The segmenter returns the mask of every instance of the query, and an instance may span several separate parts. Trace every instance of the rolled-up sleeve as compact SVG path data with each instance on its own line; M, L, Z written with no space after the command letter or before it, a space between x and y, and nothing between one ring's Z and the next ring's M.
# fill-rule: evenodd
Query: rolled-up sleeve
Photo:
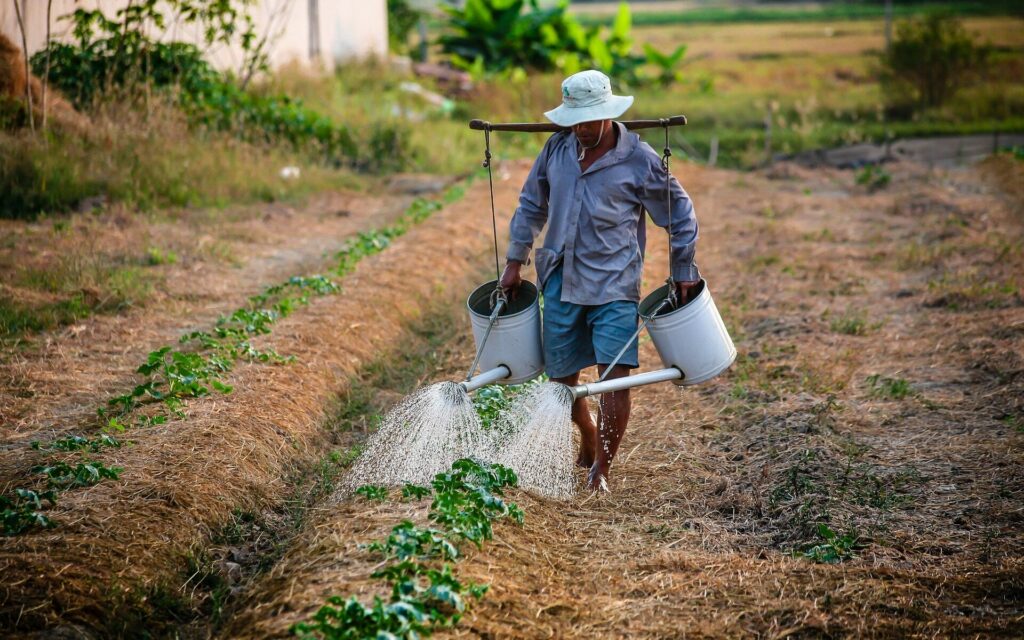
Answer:
M639 195L652 220L659 226L668 229L671 221L672 257L672 278L677 281L694 281L700 278L699 270L695 262L695 253L698 236L698 225L693 205L689 196L676 179L667 175L659 157L652 151L646 176L643 180Z
M521 192L518 206L510 222L510 240L506 259L527 263L535 238L543 228L548 217L549 184L547 176L548 153L551 142L549 140L533 165Z

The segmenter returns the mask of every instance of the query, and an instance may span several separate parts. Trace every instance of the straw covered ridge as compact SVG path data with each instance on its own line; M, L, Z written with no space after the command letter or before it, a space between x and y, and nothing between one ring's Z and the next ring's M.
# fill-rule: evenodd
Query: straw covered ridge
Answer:
M1024 532L1020 507L1024 492L1024 323L1019 278L1024 269L1022 202L998 187L990 167L943 172L910 165L887 166L893 183L878 192L856 185L852 173L785 166L744 176L683 165L676 171L695 199L703 226L699 263L739 349L738 361L728 373L705 385L680 390L667 383L633 391L633 417L613 470L610 496L583 494L567 503L511 492L526 514L525 526L498 523L494 541L458 564L459 579L490 583L491 588L457 628L438 637L536 638L799 637L942 637L952 635L1018 636L1024 626ZM353 498L308 526L270 573L256 579L221 632L224 638L286 637L288 626L313 614L329 596L380 593L364 581L375 558L357 546L400 520L403 504L377 506ZM665 240L656 239L648 255L646 292L661 283ZM649 340L640 351L644 369L661 366Z
M353 372L391 350L406 324L430 304L460 305L491 245L486 183L476 183L462 200L440 211L396 241L386 251L363 260L352 274L341 281L341 293L317 298L276 324L273 333L257 341L257 347L271 347L298 360L288 365L239 364L227 381L235 387L231 395L215 395L187 403L188 419L127 433L132 446L91 456L105 464L125 467L121 479L65 493L50 514L60 527L5 539L0 554L0 627L23 630L72 623L95 629L115 629L127 624L129 615L143 615L151 603L144 598L161 590L181 595L186 552L228 521L233 509L258 512L280 502L291 490L285 479L296 466L309 463L325 453L334 435L323 428L328 409ZM519 166L514 180L498 181L497 187L505 202L512 198L527 169ZM144 349L133 353L135 362L143 361Z
M55 274L83 287L79 293L92 298L106 294L92 282L110 268L122 268L132 275L147 297L144 304L130 300L127 309L114 315L99 315L76 323L34 342L31 349L13 350L0 358L0 415L6 445L59 436L95 415L96 399L121 392L130 381L143 353L178 339L183 331L206 329L221 315L244 305L246 298L288 277L325 268L324 256L338 249L348 235L392 222L406 208L413 197L399 194L382 196L337 192L320 194L301 207L282 203L230 207L215 214L198 209L169 213L170 219L147 219L113 204L108 211L68 218L65 231L55 232L51 221L30 223L0 219L0 235L12 240L0 247L0 295L18 301L46 296L51 304L62 296L18 285L29 274ZM153 265L154 257L165 263Z

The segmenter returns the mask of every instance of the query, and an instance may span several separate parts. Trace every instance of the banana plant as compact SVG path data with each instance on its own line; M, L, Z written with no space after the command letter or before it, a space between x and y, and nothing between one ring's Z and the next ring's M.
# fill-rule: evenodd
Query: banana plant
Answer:
M666 55L660 52L649 44L645 43L644 50L647 62L659 68L659 74L655 80L663 86L667 86L681 79L680 73L676 69L682 59L685 55L687 49L687 45L681 45L671 54Z

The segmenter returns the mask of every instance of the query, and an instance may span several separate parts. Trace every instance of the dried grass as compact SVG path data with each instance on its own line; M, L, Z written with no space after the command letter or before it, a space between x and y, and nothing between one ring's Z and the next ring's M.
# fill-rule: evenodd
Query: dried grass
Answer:
M426 304L444 300L457 305L472 286L470 266L485 263L490 237L485 184L476 184L466 198L440 212L380 254L364 261L343 283L342 294L321 298L278 324L266 343L282 353L296 355L299 361L289 366L242 365L231 375L235 393L190 403L188 420L130 433L135 445L98 458L126 468L122 480L64 494L52 515L61 528L8 539L0 553L0 567L5 578L0 593L0 618L7 629L31 629L69 622L110 633L123 633L150 606L142 600L178 578L188 549L226 522L234 508L259 510L288 494L284 479L292 466L317 458L329 443L331 435L323 429L326 409L354 371L392 347L404 324L419 314ZM526 168L519 166L515 180L497 182L504 203L513 198Z
M144 271L153 288L144 304L139 300L112 316L97 316L40 337L19 348L5 349L0 356L0 384L16 392L0 394L0 424L6 446L74 430L94 416L97 403L126 387L146 351L175 341L184 330L203 329L219 315L244 305L246 297L292 275L327 268L330 253L338 249L346 237L359 231L387 224L404 210L411 197L364 195L336 191L318 196L302 207L280 204L230 208L222 211L180 211L163 218L148 219L116 207L102 215L88 214L71 217L63 231L54 230L51 223L28 223L0 220L0 235L7 234L11 241L0 247L0 295L10 294L14 302L31 306L48 301L27 287L16 286L30 272L57 283L58 292L47 294L54 300L82 293L89 271L104 271L128 265ZM174 251L178 258L175 264L145 265L148 247ZM6 456L0 453L0 469L7 469ZM0 470L0 483L12 477Z
M568 505L519 494L513 497L527 512L526 526L499 524L494 541L458 565L460 578L491 583L491 589L457 629L438 637L526 638L829 637L1018 637L1024 627L1024 536L1021 532L1024 473L1020 452L1024 437L1005 417L1022 416L1024 332L1018 301L998 309L954 310L927 306L927 272L896 270L898 248L924 230L943 225L944 210L928 205L914 216L888 206L896 198L921 198L921 187L977 217L980 225L956 240L970 244L991 230L1020 235L1021 227L996 195L974 189L976 173L932 174L912 166L899 166L891 189L881 194L859 194L849 173L823 172L802 176L796 185L749 175L738 188L731 173L682 170L702 218L701 266L736 338L742 360L728 374L705 386L683 390L664 385L636 391L632 423L613 471L611 496L584 495ZM314 613L329 595L370 594L365 579L374 560L357 546L399 521L397 507L368 508L360 502L343 502L309 526L275 568L249 588L222 637L285 637L289 625ZM862 536L858 556L838 565L815 564L799 552L817 541L816 522ZM835 333L821 317L824 310L852 307L867 309L883 323L866 336ZM914 393L901 400L876 396L864 379L874 373L907 378ZM747 260L774 251L784 259L755 277L747 274ZM975 254L975 266L992 275L1021 267L1019 255L1006 265ZM648 255L648 285L653 286L665 257L659 242ZM766 201L788 215L768 221L762 213ZM658 358L648 342L641 359L653 367ZM821 195L802 196L805 185ZM784 272L796 257L801 267Z

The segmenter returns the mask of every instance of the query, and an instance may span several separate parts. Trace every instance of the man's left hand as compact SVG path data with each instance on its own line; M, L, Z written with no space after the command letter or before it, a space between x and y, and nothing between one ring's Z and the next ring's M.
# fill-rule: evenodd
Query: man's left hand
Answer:
M681 307L697 296L698 290L699 280L694 281L676 282L676 291L678 303Z

